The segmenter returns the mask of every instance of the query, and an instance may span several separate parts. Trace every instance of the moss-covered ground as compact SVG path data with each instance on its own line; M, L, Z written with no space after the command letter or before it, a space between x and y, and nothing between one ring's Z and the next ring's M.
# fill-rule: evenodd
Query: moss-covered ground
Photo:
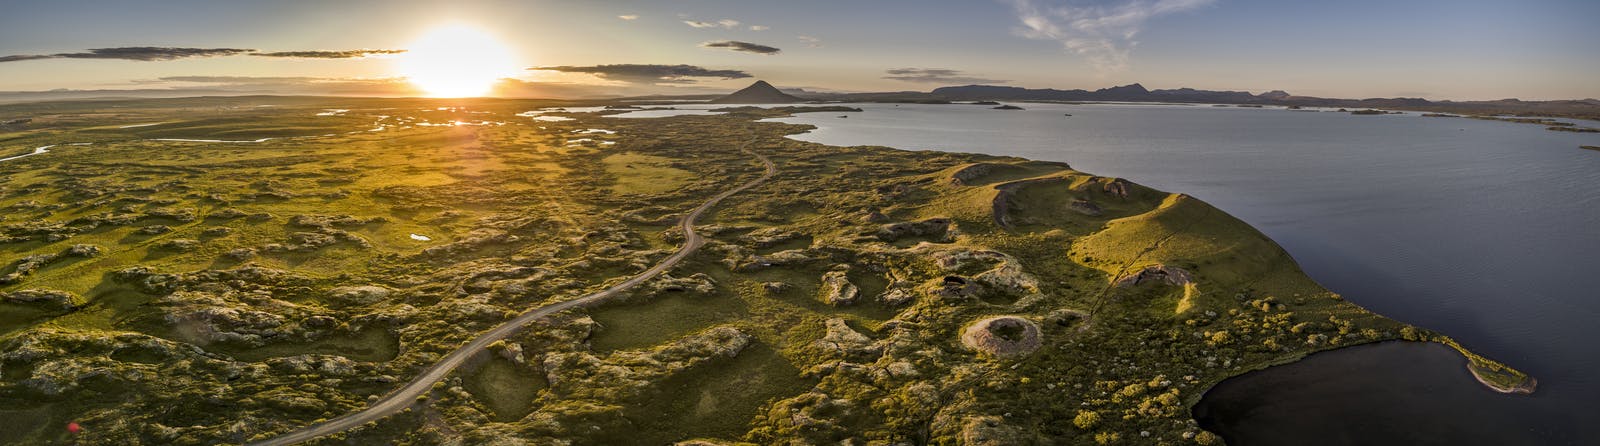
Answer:
M1310 281L1281 248L1247 225L1196 199L1074 170L1067 165L993 156L818 145L784 138L806 127L757 120L806 109L742 109L723 115L618 120L594 113L549 112L573 121L536 121L517 113L569 103L519 100L429 100L263 97L21 104L0 107L0 119L33 118L28 128L0 135L0 155L56 144L48 153L0 162L0 414L0 443L218 444L262 439L361 408L472 336L533 306L586 294L646 269L671 253L682 239L673 222L705 198L759 175L763 166L737 149L742 142L778 163L777 177L724 203L701 222L709 245L675 269L615 302L559 315L494 345L403 413L321 442L417 444L658 444L699 439L714 443L795 444L1186 444L1214 440L1191 421L1187 407L1220 380L1322 350L1391 339L1453 341L1362 310ZM963 347L961 328L997 314L1022 317L1039 325L1040 347L1029 354L1000 356ZM1489 359L1470 355L1489 378L1510 383L1526 377Z

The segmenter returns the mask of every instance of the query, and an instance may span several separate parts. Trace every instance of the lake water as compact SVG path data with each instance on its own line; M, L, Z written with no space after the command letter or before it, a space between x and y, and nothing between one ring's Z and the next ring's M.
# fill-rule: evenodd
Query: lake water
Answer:
M800 114L780 121L816 125L819 129L794 138L834 145L882 145L905 149L972 152L1068 162L1077 169L1196 196L1254 225L1286 248L1314 279L1353 302L1387 316L1448 334L1474 350L1534 375L1541 385L1533 396L1499 395L1475 383L1463 368L1464 360L1395 344L1313 355L1304 365L1275 368L1229 380L1195 408L1229 427L1219 430L1237 444L1283 444L1283 420L1297 420L1291 431L1335 444L1445 444L1408 436L1380 437L1386 432L1495 432L1481 437L1511 444L1600 444L1600 292L1591 276L1600 266L1600 152L1580 149L1579 145L1600 145L1600 135L1546 131L1543 126L1456 118L1428 118L1417 114L1358 116L1345 113L1205 106L1105 104L1023 104L1025 111L1004 111L976 105L852 104L865 112ZM1390 429L1343 422L1353 413L1376 414ZM1435 384L1397 399L1395 389L1373 383ZM1309 366L1361 373L1318 373L1313 380L1292 381ZM1326 434L1358 429L1375 437L1345 442ZM1265 417L1281 406L1299 413Z

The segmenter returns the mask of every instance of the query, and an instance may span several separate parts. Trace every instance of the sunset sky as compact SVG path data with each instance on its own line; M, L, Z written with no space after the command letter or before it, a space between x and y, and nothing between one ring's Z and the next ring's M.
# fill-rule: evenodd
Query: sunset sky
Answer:
M1096 88L1138 82L1148 87L1262 91L1280 89L1296 94L1331 97L1424 97L1434 99L1571 99L1600 97L1600 49L1600 0L1479 1L1457 0L1294 2L1260 0L740 1L282 1L60 1L7 1L0 18L0 91L174 89L184 92L254 92L316 94L413 95L474 90L468 86L422 85L399 78L426 76L418 70L472 69L499 81L489 93L512 96L572 96L725 91L761 78L783 87L844 91L928 90L939 86L987 83L1039 88ZM486 44L454 51L447 34Z

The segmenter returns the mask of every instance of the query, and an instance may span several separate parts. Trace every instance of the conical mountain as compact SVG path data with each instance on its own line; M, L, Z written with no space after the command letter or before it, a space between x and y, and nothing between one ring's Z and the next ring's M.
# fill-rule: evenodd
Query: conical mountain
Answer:
M775 104L804 102L803 99L784 93L765 81L758 80L750 86L723 97L712 100L709 103L724 104Z

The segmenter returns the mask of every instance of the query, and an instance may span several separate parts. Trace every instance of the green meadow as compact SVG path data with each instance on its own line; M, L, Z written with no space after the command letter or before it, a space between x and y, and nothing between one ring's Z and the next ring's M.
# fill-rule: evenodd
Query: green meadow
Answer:
M0 119L32 118L27 127L0 134L0 158L55 144L48 153L0 162L0 410L0 442L14 444L228 444L260 440L363 408L479 333L532 308L602 290L663 260L684 240L676 220L708 197L760 176L763 165L738 149L742 143L777 162L777 176L722 203L699 222L709 244L676 268L613 302L551 316L480 354L404 412L319 443L688 444L1211 444L1219 441L1192 421L1188 407L1221 380L1332 348L1392 340L1444 342L1464 351L1485 380L1513 388L1529 378L1436 334L1370 313L1313 283L1284 251L1258 231L1198 199L1075 170L1070 165L982 155L820 145L784 138L807 127L757 120L829 108L738 109L722 115L624 119L594 113L546 112L570 121L536 121L518 112L582 104L549 101L241 97L0 105ZM1007 341L1036 335L1025 352L1004 354L963 342L963 330L994 315L1021 318L1038 331L993 333ZM69 421L84 428L73 441Z

